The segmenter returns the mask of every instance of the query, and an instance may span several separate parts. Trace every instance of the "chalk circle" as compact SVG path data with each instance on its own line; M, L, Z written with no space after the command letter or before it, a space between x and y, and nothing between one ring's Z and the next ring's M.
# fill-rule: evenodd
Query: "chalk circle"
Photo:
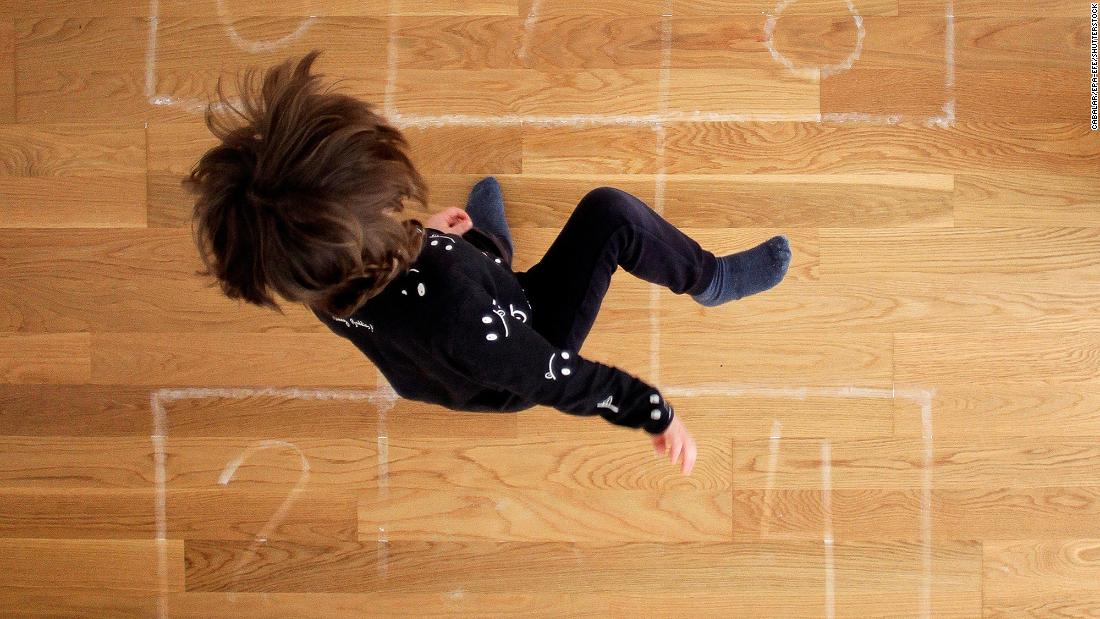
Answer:
M275 41L252 41L241 36L229 19L225 6L225 0L217 0L217 10L219 19L227 31L230 38L239 49L254 54L275 51L284 47L304 34L315 20L315 16L309 16L302 19L295 31Z
M781 0L767 18L764 31L764 42L774 60L784 66L793 74L812 79L819 76L824 77L850 69L855 61L859 58L862 49L865 32L862 19L851 0L846 0L846 4L857 28L857 40L854 48L847 58L839 63L815 67L811 66L797 66L788 58L779 52L775 47L773 37L777 21L780 16L786 8L798 0Z

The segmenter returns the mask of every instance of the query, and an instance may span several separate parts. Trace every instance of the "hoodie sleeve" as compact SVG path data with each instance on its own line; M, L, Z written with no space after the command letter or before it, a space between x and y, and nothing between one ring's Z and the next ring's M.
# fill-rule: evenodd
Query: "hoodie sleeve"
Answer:
M527 317L521 312L503 308L483 289L470 283L455 315L441 317L447 324L436 331L435 347L455 368L475 381L488 387L517 394L530 400L574 415L589 416L599 414L613 424L643 429L652 434L662 433L671 423L674 413L672 407L656 388L617 368L583 358L575 351L555 347L525 322Z

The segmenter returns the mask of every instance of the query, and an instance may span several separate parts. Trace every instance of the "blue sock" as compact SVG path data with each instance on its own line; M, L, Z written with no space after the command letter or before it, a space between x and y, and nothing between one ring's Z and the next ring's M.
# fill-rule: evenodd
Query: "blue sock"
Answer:
M504 203L501 188L495 177L488 176L476 183L470 193L467 201L466 210L474 225L479 228L490 232L501 238L507 245L510 251L514 248L509 228L504 215Z
M784 278L789 266L791 255L788 239L784 236L777 236L751 249L718 258L718 268L710 285L706 291L692 297L696 301L705 306L715 306L769 289L775 286Z

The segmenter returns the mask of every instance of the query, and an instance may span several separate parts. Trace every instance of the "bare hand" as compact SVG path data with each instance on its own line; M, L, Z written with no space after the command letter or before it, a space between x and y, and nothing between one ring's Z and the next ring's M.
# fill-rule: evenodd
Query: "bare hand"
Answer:
M694 465L697 455L697 448L695 440L685 427L679 416L674 416L671 423L662 434L651 436L653 444L659 456L667 452L670 457L670 462L675 465L678 459L683 455L682 471L683 475L689 475Z
M430 216L424 223L425 227L437 229L449 234L455 234L460 235L464 234L473 227L472 221L467 213L463 210L456 207L447 207L446 209Z

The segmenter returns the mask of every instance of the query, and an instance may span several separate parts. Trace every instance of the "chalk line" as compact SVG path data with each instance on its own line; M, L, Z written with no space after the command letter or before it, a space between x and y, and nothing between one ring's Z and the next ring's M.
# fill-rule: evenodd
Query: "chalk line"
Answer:
M151 437L154 449L155 518L156 522L157 567L159 584L157 613L158 619L165 619L167 615L167 551L166 492L166 463L165 444L167 416L164 408L159 399L158 394L154 392L151 396L151 406L153 414L153 433Z
M774 44L774 32L778 19L787 6L791 4L797 0L781 0L772 13L768 14L765 25L763 42L774 60L785 67L794 75L816 81L834 74L850 69L855 61L860 57L865 36L865 30L862 18L851 0L846 0L846 4L852 16L857 29L857 40L853 50L843 61L835 64L812 67L806 67L796 66L792 61L777 50Z
M146 98L151 100L154 96L155 84L155 54L157 39L159 4L159 0L150 0L149 5L149 30L147 40L146 59L145 94Z
M765 539L769 533L770 523L774 516L772 508L772 498L779 451L779 446L781 435L781 422L776 418L773 423L769 441L769 457L768 472L764 497L764 502L761 523L760 538Z
M924 447L924 459L922 469L921 528L922 558L922 567L923 577L920 604L920 612L922 617L926 619L931 616L932 565L931 554L932 479L934 460L934 453L931 408L932 397L934 392L930 390L923 393L920 400L922 420L922 439Z
M527 62L527 51L533 32L534 27L537 21L541 3L541 0L533 0L532 4L524 24L524 33L521 46L518 52L519 58L523 60L526 66L530 66Z
M311 15L301 20L295 31L275 41L253 41L245 38L240 35L230 20L225 7L224 0L216 0L217 12L219 20L225 28L231 40L239 49L254 54L265 53L278 50L301 37L309 28L315 20L317 16Z
M825 584L825 618L830 619L835 618L835 584L834 543L832 523L831 494L832 490L831 471L831 448L829 440L824 440L821 445L821 453L822 467L824 532L823 536L825 553L825 567L826 571Z
M397 51L395 43L396 34L399 24L399 20L397 8L397 0L389 0L389 14L387 22L388 33L387 44L387 74L384 95L384 109L386 118L391 121L398 114L393 100L397 75Z
M229 589L234 590L240 574L241 568L256 555L256 549L262 544L266 543L279 524L284 520L287 513L308 481L310 474L310 465L305 455L295 444L280 440L266 440L254 444L245 449L238 457L228 463L217 481L223 486L227 486L238 469L244 462L256 452L277 447L290 449L296 452L300 459L300 472L298 481L276 511L260 531L254 537L253 542L232 568L233 577Z
M662 49L658 94L658 116L667 115L669 90L671 55L671 26L672 0L665 0L665 9L661 19ZM660 339L661 335L660 324L660 285L651 283L649 312L651 340L650 359L650 369L653 383L660 386ZM653 210L660 215L664 212L666 181L666 129L663 123L656 123L653 127L655 132L656 148L656 167Z

